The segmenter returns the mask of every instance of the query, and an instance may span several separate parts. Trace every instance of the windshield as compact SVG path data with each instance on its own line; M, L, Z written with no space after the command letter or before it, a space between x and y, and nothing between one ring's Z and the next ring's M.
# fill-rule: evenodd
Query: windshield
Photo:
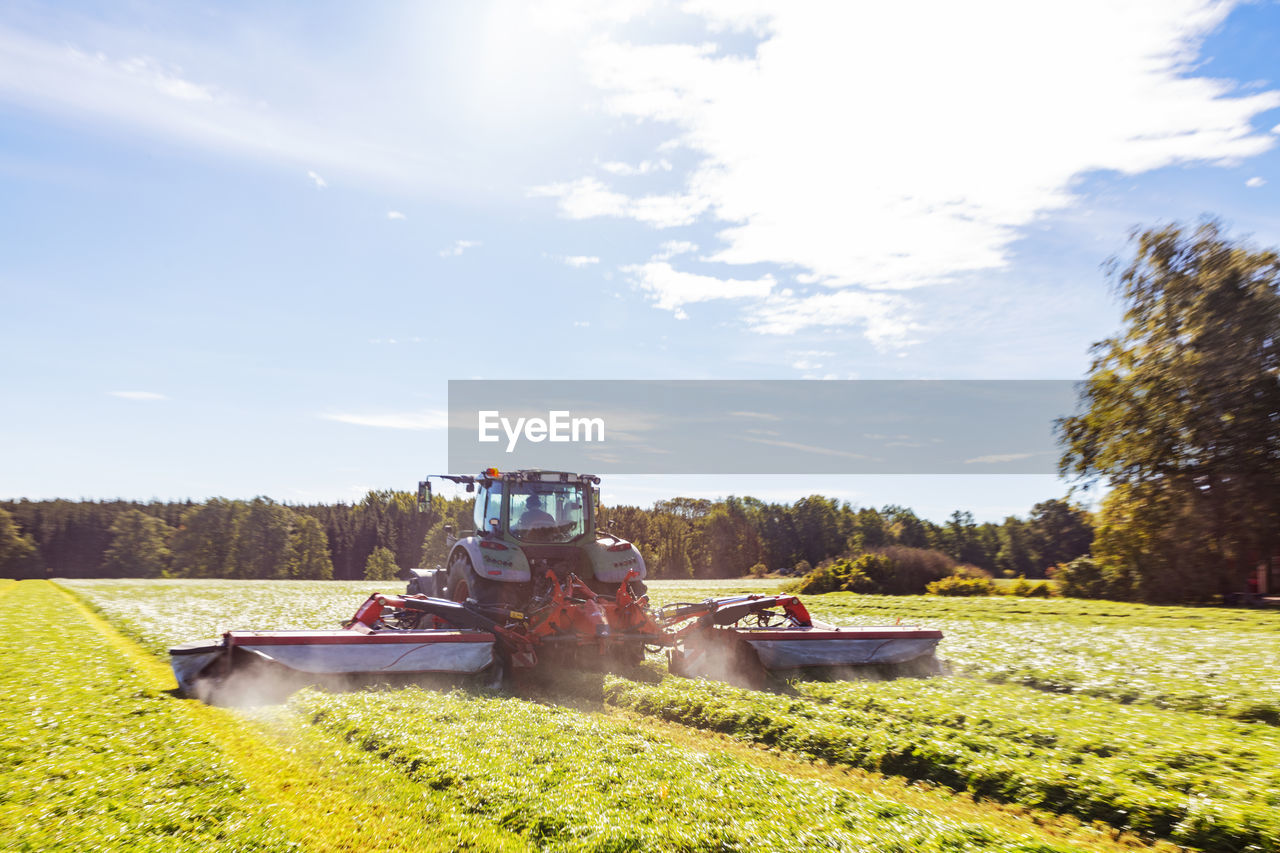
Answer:
M556 483L520 483L507 485L510 491L510 533L519 540L533 542L568 542L585 533L585 517L582 486L578 484Z
M475 502L474 517L476 530L485 533L496 532L501 515L502 492L503 484L499 481L490 484L487 488L482 487L482 491Z

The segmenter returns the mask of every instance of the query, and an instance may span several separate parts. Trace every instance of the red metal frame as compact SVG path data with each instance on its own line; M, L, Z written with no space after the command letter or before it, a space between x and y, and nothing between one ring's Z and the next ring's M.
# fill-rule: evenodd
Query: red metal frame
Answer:
M562 580L548 570L546 577L551 592L550 603L529 614L513 613L505 626L494 623L493 631L451 630L445 617L430 615L437 628L377 631L385 609L416 609L405 603L411 598L430 602L426 597L373 594L361 605L345 631L318 632L228 633L228 645L262 644L403 643L499 641L513 667L531 667L537 664L536 648L547 642L594 646L602 656L611 645L639 641L650 645L677 646L694 632L719 632L753 640L817 641L844 640L942 639L940 630L902 626L832 628L828 626L815 626L806 608L795 595L742 595L680 605L669 616L649 609L649 597L632 592L631 582L640 578L636 571L629 572L614 596L599 595L572 572ZM786 619L788 626L738 627L738 621L767 612Z

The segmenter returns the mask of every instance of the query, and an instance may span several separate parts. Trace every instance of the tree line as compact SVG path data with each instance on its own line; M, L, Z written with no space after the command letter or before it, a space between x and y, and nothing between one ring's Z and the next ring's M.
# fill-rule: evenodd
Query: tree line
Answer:
M436 496L429 513L420 513L412 492L372 491L356 504L285 505L261 496L249 501L217 498L204 502L0 501L0 573L7 576L385 579L404 568L445 562L445 525L461 532L473 526L470 500ZM674 498L647 508L620 506L602 509L600 523L638 546L653 577L730 577L821 562L837 556L896 545L939 550L959 562L1004 574L1043 578L1048 567L1088 552L1092 534L1088 513L1061 500L1038 503L1026 520L1010 517L1000 524L976 524L971 514L957 511L945 525L922 519L906 507L860 508L815 494L791 504L767 503L751 497L716 500Z
M384 549L399 566L416 566L429 519L417 512L415 495L389 491L372 491L356 504L285 505L261 496L248 501L215 498L206 502L48 501L0 501L0 576L121 577L174 577L362 579L372 557L378 567L385 563Z
M976 523L971 513L956 511L943 525L921 518L906 507L892 505L881 508L861 507L814 494L790 504L768 503L749 497L718 500L679 498L657 502L650 510L628 505L605 509L603 516L613 532L636 543L655 577L737 577L753 571L773 571L805 564L815 566L835 557L897 546L937 550L959 563L1010 576L1043 578L1050 567L1088 553L1093 536L1089 513L1060 499L1036 503L1027 519L1010 516L1000 523Z

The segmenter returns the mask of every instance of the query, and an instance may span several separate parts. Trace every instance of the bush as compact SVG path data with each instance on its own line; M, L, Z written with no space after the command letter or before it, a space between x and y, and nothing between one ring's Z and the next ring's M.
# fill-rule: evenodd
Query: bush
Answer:
M1032 586L1026 596L1030 597L1046 598L1052 596L1052 589L1049 583L1042 581Z
M953 574L956 569L956 562L945 554L935 550L898 546L890 546L874 552L890 560L892 570L884 577L876 578L884 594L897 595L923 594L928 584Z
M997 594L996 587L988 577L973 577L966 574L955 574L927 584L927 594L945 596L983 596Z
M1023 576L1019 575L1016 581L1008 591L1010 595L1021 597L1050 597L1052 592L1048 583L1043 581L1033 584Z
M889 562L882 555L864 554L854 559L842 558L822 563L790 587L790 591L809 595L840 591L875 594L881 590L876 578L885 576L890 570Z
M768 570L764 563L757 563L748 570L751 576L757 578L762 578L766 575Z
M846 591L867 594L882 594L899 595L924 593L928 583L945 577L953 572L956 564L944 554L925 549L895 546L881 550L862 554L854 558L845 557L822 563L790 587L789 591L810 595L838 591Z
M1134 576L1126 567L1083 556L1064 564L1056 566L1050 571L1051 577L1058 581L1060 594L1067 597L1095 599L1131 600L1134 590Z
M365 569L365 578L369 580L389 580L396 579L401 571L396 562L394 554L387 548L379 546L372 551L367 561Z

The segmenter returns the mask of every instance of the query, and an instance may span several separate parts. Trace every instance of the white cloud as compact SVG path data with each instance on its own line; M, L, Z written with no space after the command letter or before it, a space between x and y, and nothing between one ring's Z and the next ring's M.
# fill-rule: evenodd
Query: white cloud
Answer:
M781 291L748 310L748 325L756 331L768 334L789 335L809 327L839 327L861 325L868 340L880 349L894 349L914 343L913 335L922 328L912 320L912 304L900 295L854 289L842 289L799 297L788 290Z
M1007 454L991 454L964 460L963 464L994 464L1012 462L1030 458L1037 454L1029 453L1009 453ZM915 445L903 445L906 446L917 446Z
M106 392L111 396L127 400L140 401L150 401L167 400L168 398L165 394L149 391L125 391L114 391Z
M835 353L828 351L809 350L796 352L791 354L794 359L791 366L795 369L805 371L817 370L822 368L825 360L835 355Z
M672 170L673 166L671 162L665 158L657 160L645 160L635 165L617 161L604 162L599 165L601 169L611 174L622 176L646 175L658 171L668 172Z
M182 43L154 28L116 29L84 19L60 18L54 34L42 35L0 24L0 102L43 113L182 143L212 151L304 166L318 186L323 186L316 172L332 168L399 185L443 182L438 154L425 150L420 138L395 137L390 127L375 127L375 114L366 107L372 82L365 79L366 104L355 103L348 80L326 76L320 64L300 64L297 44L283 45L277 53L254 53L252 74L246 73L247 61L228 63L219 58L228 54L196 39ZM271 96L273 82L292 75L305 90L332 92L323 110L302 98L292 103ZM153 54L188 57L206 66L195 73ZM209 81L214 77L236 81L227 87ZM342 109L333 109L333 98L343 99ZM363 121L351 120L358 111ZM345 116L340 124L332 116Z
M679 241L674 240L663 242L654 257L660 260L668 260L678 255L696 252L698 248L697 244L689 241Z
M423 430L444 429L448 427L448 411L434 410L425 412L407 413L390 413L368 414L346 413L320 415L323 419L360 426L409 430Z
M317 189L325 189L328 185L326 180L312 169L307 172L308 177L313 181Z
M534 187L529 190L529 196L557 198L561 215L570 219L584 219L600 217L633 218L657 228L677 227L691 224L708 209L709 200L693 193L656 194L633 198L613 190L595 177L584 177L577 180Z
M577 268L598 264L601 259L596 256L563 256L558 259L566 265Z
M691 303L722 299L757 298L768 296L776 282L773 277L768 275L756 280L721 279L716 277L676 270L666 261L654 260L644 264L624 266L620 269L631 276L633 282L654 300L656 307L673 311L679 319L688 318L681 306Z
M802 451L810 453L854 459L868 459L869 457L854 452L806 444L783 440L749 436L742 436L743 440L782 448Z
M632 200L628 209L629 216L657 228L666 228L683 226L693 224L708 208L711 202L705 197L691 193L649 195Z
M873 294L944 282L958 274L1006 266L1011 243L1040 216L1073 203L1077 177L1100 169L1133 175L1180 163L1233 164L1274 147L1275 137L1253 130L1254 116L1280 105L1280 92L1236 90L1230 82L1191 76L1201 42L1233 6L1216 0L1175 0L1162 4L1095 0L1055 7L1000 0L983 4L931 4L923 27L920 7L909 4L822 4L701 0L683 7L720 29L750 30L763 38L754 56L721 52L713 44L632 43L602 32L584 50L591 77L618 118L670 124L680 146L700 159L679 190L658 196L622 193L591 176L542 187L568 218L627 217L663 228L710 218L723 223L722 246L706 259L736 265L767 263L792 267L799 283L832 288L843 295L782 298L752 315L755 328L785 334L809 326L863 323L879 342L905 338L911 322L900 315L911 303Z
M465 240L457 240L452 246L437 252L442 257L454 257L459 256L467 250L471 248L478 247L482 245L481 241Z
M395 210L390 210L386 215L388 220L403 221L407 219L406 215L402 212Z
M534 187L528 191L531 197L549 197L559 199L561 214L570 219L584 219L605 216L617 217L626 215L630 200L625 195L611 191L597 178L585 177L573 181Z
M1250 188L1257 188L1266 184L1266 180L1259 176L1250 177L1246 182L1246 186Z
M586 328L590 326L590 321L574 321L572 325L576 328Z

